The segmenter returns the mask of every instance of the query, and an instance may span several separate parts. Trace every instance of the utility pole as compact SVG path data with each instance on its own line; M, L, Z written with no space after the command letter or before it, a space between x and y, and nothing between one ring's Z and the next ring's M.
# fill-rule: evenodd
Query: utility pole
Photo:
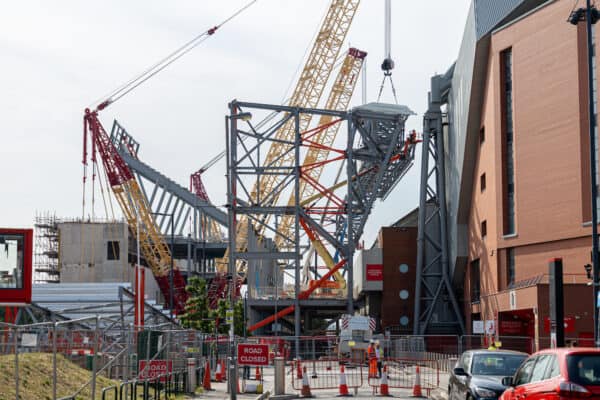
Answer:
M567 21L576 26L582 21L586 22L587 51L588 71L588 108L589 130L589 140L591 196L592 220L592 271L594 334L594 342L596 347L600 347L598 304L598 287L600 284L600 272L598 248L598 225L597 198L598 194L596 173L597 169L596 149L596 112L594 98L597 95L594 92L594 81L596 78L594 74L593 64L595 60L595 51L594 47L592 26L598 21L600 15L597 9L591 5L591 0L586 0L586 8L580 8L572 12Z

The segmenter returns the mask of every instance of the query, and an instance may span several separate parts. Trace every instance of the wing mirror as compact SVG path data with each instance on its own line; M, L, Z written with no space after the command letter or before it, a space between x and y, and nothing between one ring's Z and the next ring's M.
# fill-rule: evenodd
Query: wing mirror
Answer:
M453 371L456 376L468 376L468 375L465 370L461 367L455 367Z
M513 381L513 377L509 376L502 378L502 385L509 387L510 387L514 386Z

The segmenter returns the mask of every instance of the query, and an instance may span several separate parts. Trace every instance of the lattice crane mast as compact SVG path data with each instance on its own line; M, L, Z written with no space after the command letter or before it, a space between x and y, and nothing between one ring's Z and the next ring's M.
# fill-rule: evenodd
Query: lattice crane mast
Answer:
M206 202L210 203L209 197L205 187L203 183L201 175L206 169L201 167L201 169L190 175L190 191L192 192L201 199L206 201ZM217 222L212 219L208 219L207 221L203 221L202 226L205 227L207 236L209 241L220 242L224 239L221 231Z
M98 110L92 111L86 108L84 119L84 154L83 163L87 163L87 139L89 134L92 146L91 155L92 162L96 164L96 154L100 155L111 189L121 208L131 231L139 240L142 253L152 272L164 298L169 302L171 289L170 278L171 255L168 247L155 221L150 208L132 172L118 152L98 118ZM173 303L172 307L176 313L182 313L187 299L184 279L178 268L173 268Z
M84 143L83 147L84 185L86 180L87 152L88 132L91 139L92 148L91 155L92 163L96 164L96 153L100 155L111 188L120 206L134 236L139 238L140 248L145 259L152 271L163 296L169 304L171 289L173 294L173 304L168 305L177 313L183 313L187 297L184 278L178 268L173 268L173 276L171 285L171 253L153 217L151 209L132 172L119 154L98 118L98 112L127 95L145 82L188 53L213 35L223 26L232 20L258 1L251 0L220 23L206 30L187 42L140 74L117 88L93 110L86 108L84 118Z
M359 4L361 0L332 0L307 60L288 104L292 106L311 108L315 108L318 104L334 66ZM295 134L293 119L291 119L276 132L275 137L282 143L272 145L266 154L263 165L272 168L291 165L293 158L293 152L289 151L291 147L282 142L292 142ZM257 199L267 199L274 204L278 199L277 191L272 190L281 182L281 177L275 174L262 176L251 192L251 202ZM237 251L243 251L247 248L248 219L244 215L237 224L236 235ZM247 271L245 263L241 263L236 266L238 283L245 280ZM229 248L223 259L218 262L219 273L226 273ZM310 115L302 115L300 121L300 131L306 130L310 123Z

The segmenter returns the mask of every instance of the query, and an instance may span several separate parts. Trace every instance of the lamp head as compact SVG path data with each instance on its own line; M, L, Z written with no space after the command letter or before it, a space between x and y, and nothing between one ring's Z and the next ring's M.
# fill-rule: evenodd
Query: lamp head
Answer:
M586 273L588 279L592 279L592 265L590 264L585 264L584 266Z
M231 118L234 119L238 119L244 121L248 121L252 118L252 114L249 112L244 112L240 113L231 115Z
M584 8L580 8L572 11L567 20L567 21L573 25L578 25L579 22L584 20L585 18L585 10Z

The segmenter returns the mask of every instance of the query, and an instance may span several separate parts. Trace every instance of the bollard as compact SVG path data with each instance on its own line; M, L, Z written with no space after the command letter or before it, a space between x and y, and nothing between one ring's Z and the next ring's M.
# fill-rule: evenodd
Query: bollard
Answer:
M275 378L274 395L281 395L285 394L285 362L283 357L275 357L274 361L275 371Z
M196 378L196 359L194 358L188 358L187 361L187 393L194 393L195 390L197 385Z

